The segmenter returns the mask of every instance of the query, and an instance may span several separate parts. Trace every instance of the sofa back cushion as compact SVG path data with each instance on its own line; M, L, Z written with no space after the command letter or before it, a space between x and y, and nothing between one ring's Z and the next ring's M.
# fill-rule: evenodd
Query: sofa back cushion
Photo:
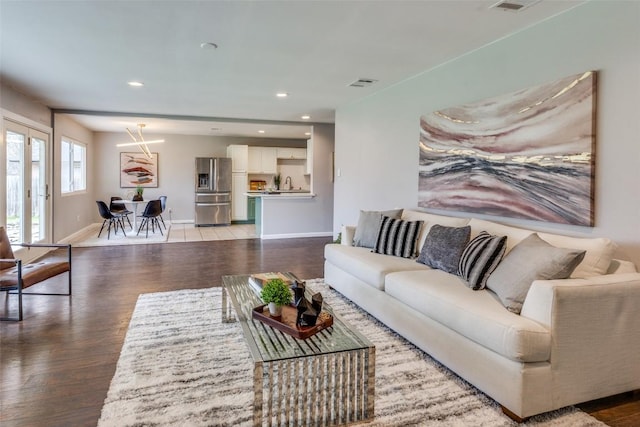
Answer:
M609 238L587 238L571 237L557 234L540 232L537 236L554 246L561 248L576 249L586 251L584 258L581 263L577 266L570 277L575 278L587 278L596 276L606 274L613 258L615 250L615 245ZM486 231L492 234L507 236L506 251L505 256L516 245L535 231L531 230L504 225L489 221L482 220L473 218L468 222L471 227L471 238L473 239L476 235L482 231Z
M609 238L585 238L571 237L548 233L538 233L542 239L554 246L562 248L572 248L586 251L584 258L569 277L574 278L587 278L606 274L612 261L615 250L615 245Z
M471 226L471 237L472 239L480 233L480 232L485 231L492 235L505 236L507 237L506 242L506 249L505 254L509 252L513 247L533 233L533 231L529 230L505 225L489 221L474 218L469 221L469 225Z

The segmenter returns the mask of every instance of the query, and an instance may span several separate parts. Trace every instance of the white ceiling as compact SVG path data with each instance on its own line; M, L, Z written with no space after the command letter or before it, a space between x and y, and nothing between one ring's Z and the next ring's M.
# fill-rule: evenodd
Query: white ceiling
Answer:
M119 131L145 122L147 132L292 138L303 138L309 122L332 123L336 109L578 5L582 0L542 0L516 13L489 8L498 0L348 1L306 0L256 1L133 1L83 0L76 1L46 0L18 1L0 0L0 75L5 83L55 109L95 114L73 115L76 120L94 131ZM379 81L366 89L348 86L358 78L371 78ZM144 87L132 88L126 84L133 79L144 82ZM218 49L201 49L202 42L217 43ZM286 99L275 98L278 91L290 93ZM307 123L300 118L305 113L312 117Z

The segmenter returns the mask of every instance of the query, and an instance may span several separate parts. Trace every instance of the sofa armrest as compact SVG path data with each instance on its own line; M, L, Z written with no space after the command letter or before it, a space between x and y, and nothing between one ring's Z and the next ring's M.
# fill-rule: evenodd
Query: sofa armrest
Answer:
M629 273L598 276L586 279L542 280L533 282L524 304L521 315L533 319L549 328L552 340L550 361L554 375L556 397L561 400L564 392L570 394L574 390L597 390L601 397L640 388L640 309L640 273ZM584 394L584 400L594 399L593 394Z
M341 229L341 243L342 245L353 246L353 241L355 234L356 226L353 226L343 225Z
M602 307L597 298L628 299L639 298L633 303L640 307L640 273L628 273L597 276L585 279L538 280L534 281L523 304L521 315L532 319L552 329L554 317L561 308L556 306L558 297L582 297L591 296L591 300L595 299L597 306L593 310L594 315L600 311L606 311L607 307ZM617 311L606 313L596 314L600 316L617 316ZM568 309L583 311L589 307L581 307L569 306ZM637 315L640 321L640 310Z

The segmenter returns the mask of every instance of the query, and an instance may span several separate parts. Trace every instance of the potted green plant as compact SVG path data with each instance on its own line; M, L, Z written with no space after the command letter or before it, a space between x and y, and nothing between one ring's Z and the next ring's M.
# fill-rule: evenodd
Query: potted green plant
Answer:
M144 188L140 185L139 184L136 188L134 197L133 195L133 200L136 201L142 201L143 199L143 194Z
M280 174L276 174L274 177L274 185L276 190L280 190L281 176Z
M282 315L282 306L291 304L292 300L292 294L289 287L282 279L276 278L277 279L272 279L265 283L261 291L260 296L264 303L268 305L271 316L278 317Z

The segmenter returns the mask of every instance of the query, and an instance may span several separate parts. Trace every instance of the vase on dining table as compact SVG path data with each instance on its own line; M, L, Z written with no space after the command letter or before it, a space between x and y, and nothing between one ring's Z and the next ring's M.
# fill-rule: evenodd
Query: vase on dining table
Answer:
M136 192L134 196L132 198L133 201L143 201L143 191L144 191L143 187L139 186L136 187Z

